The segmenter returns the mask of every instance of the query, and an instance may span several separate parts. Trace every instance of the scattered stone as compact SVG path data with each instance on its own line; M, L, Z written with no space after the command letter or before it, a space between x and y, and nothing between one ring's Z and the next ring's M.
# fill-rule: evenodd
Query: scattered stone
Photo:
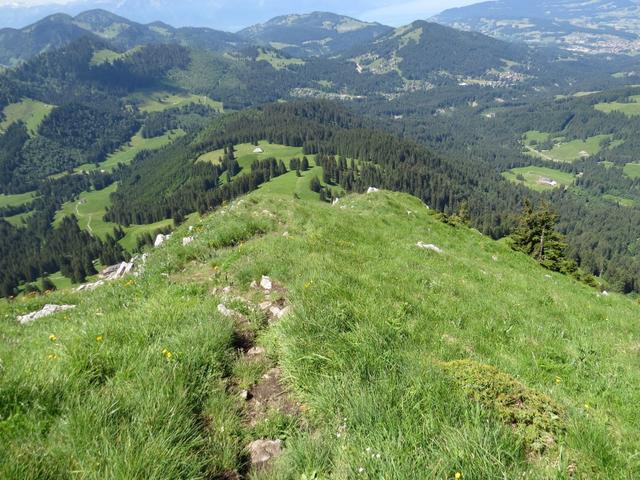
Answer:
M262 440L257 440L251 443L248 447L253 467L257 468L261 468L267 465L268 463L282 454L282 444L281 440L274 440L260 439Z
M46 304L41 310L17 317L18 322L24 325L28 324L38 319L46 317L62 311L66 311L75 308L75 305L60 305Z
M272 305L273 304L269 301L266 301L259 304L259 308L261 311L265 311L269 310Z
M333 207L334 206L338 204L340 199L339 198L335 198L332 202Z
M432 251L439 254L443 254L444 252L443 250L435 245L431 244L427 244L421 241L417 243L417 247L427 250Z
M193 232L194 228L193 226L189 226L188 229L189 232Z
M154 247L157 248L161 246L164 242L170 238L170 235L158 234L154 242Z
M379 192L379 189L374 187L369 187L367 191L367 195L368 194Z
M100 280L95 282L81 285L74 290L76 292L88 291L92 291L105 284L106 283L104 280Z
M610 293L609 292L605 290L605 291L602 292L602 295L606 297L610 296Z
M240 392L240 397L244 400L246 401L250 399L251 397L251 395L249 391L247 390L242 390L244 391Z
M256 281L252 281L250 285L250 288L255 289L259 288L258 287L258 283Z
M182 239L182 245L185 246L189 245L189 244L193 243L194 239L194 237L190 236Z
M262 356L266 354L266 350L264 348L260 347L253 347L247 351L247 356L250 357L255 357Z
M269 311L275 319L279 320L285 317L290 311L290 307L288 306L284 308L278 308L280 307L274 305L274 306L270 307Z
M283 237L289 237L289 233L290 232L286 231L283 233Z
M493 255L492 258L493 261L496 262L500 259L499 258L497 255Z
M219 304L217 308L218 312L222 315L226 317L230 317L234 315L235 313L234 311L228 308L223 304Z
M231 293L232 289L232 287L230 286L227 286L222 289L223 294L227 294L227 295Z
M269 291L271 290L273 286L272 283L271 279L267 276L262 276L262 278L260 284L260 285L264 290Z

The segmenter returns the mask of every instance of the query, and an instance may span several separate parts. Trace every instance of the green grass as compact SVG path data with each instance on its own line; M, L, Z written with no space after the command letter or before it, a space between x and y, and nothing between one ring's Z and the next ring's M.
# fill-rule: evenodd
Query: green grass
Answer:
M284 69L291 65L304 65L305 61L301 59L297 58L289 58L278 55L273 52L266 52L261 49L259 54L256 59L256 61L265 61L272 65L275 69L280 70Z
M592 479L637 478L640 472L637 402L640 391L637 326L640 305L618 294L606 297L562 275L543 270L533 260L471 230L443 225L420 201L407 195L386 193L345 197L337 206L297 199L282 185L282 196L265 187L205 218L195 226L195 243L182 248L186 227L149 258L145 274L131 282L125 279L84 295L67 292L0 303L0 324L2 373L0 380L0 478L62 478L76 475L85 478L229 478L231 470L245 473L244 446L260 435L281 436L286 452L271 470L253 474L256 479L318 478L452 479L457 471L469 479L516 478L551 479L587 478ZM271 275L294 307L293 314L261 333L258 342L268 348L306 412L302 425L280 418L252 428L243 421L243 404L228 386L256 375L236 362L232 322L217 314L220 286L233 285L235 296L260 296L248 286L262 275ZM13 318L46 303L77 303L75 309L22 327ZM443 248L441 255L415 247L420 240ZM259 315L244 307L251 325L261 324Z
M253 161L272 157L281 160L286 161L288 168L288 161L294 157L302 158L303 152L301 147L292 147L270 143L266 141L260 141L259 146L264 152L256 155L253 152L256 146L252 144L240 144L235 146L235 155L240 165L244 168L249 167ZM221 149L215 151L209 152L199 157L198 161L204 161L218 164L220 158L224 156L224 151Z
M625 165L624 169L624 173L629 177L633 179L638 178L640 178L640 163L630 163Z
M8 217L4 217L3 219L15 226L19 226L23 225L26 220L31 216L33 212L26 212L24 213L23 213Z
M161 136L150 138L144 138L139 131L131 139L129 143L122 146L119 150L108 156L97 168L95 164L85 164L77 167L74 171L78 172L98 170L112 171L121 163L125 165L131 163L137 154L144 150L155 150L164 147L176 139L186 134L182 129L167 132Z
M111 63L116 60L122 57L122 54L108 49L102 49L100 50L94 51L91 61L91 65L100 65L106 63Z
M141 49L141 46L137 46L123 53L119 53L108 49L104 49L98 50L94 52L91 61L91 65L100 65L106 63L112 63L117 60L121 59Z
M632 199L627 198L610 194L606 194L602 196L606 200L617 204L624 207L632 207L636 206L636 201Z
M25 192L27 193L8 195L4 194L0 194L0 208L11 206L18 206L27 203L31 201L35 198L35 192Z
M92 234L104 239L107 234L111 234L117 225L112 223L106 222L102 219L110 202L110 196L117 188L117 182L102 190L81 193L78 200L65 203L56 214L54 222L54 226L59 224L65 216L75 215L78 219L79 224L81 228L88 231Z
M564 186L572 186L575 177L571 174L549 168L541 167L531 166L529 167L515 168L502 174L505 179L517 184L522 184L531 189L537 191L545 191ZM555 187L551 185L541 183L541 179L548 179L556 181L559 184ZM520 180L518 176L524 177L524 180Z
M548 140L551 135L535 131L525 133L525 145L528 154L551 161L571 163L583 158L595 155L602 150L601 143L605 140L612 140L612 135L597 135L584 140L576 139L578 140L567 141L563 138L559 137L554 139L554 147L550 150L540 150L538 146L531 142L535 140L540 143ZM624 141L617 140L612 142L609 148L614 148L622 144Z
M138 237L146 233L152 233L157 230L166 228L173 224L173 220L169 219L167 220L162 220L151 224L141 225L133 225L123 228L126 234L124 238L120 240L120 244L129 251L131 251L137 246L136 244Z
M140 110L147 113L164 111L168 109L182 107L191 104L203 104L222 112L223 108L222 103L213 100L206 96L202 96L184 93L174 93L163 91L153 91L140 95L139 93L133 97L141 102Z
M594 108L602 112L606 113L619 112L624 114L628 116L635 116L640 115L640 95L630 97L631 102L629 103L614 102L608 103L602 103L594 105Z
M18 103L11 104L5 107L3 111L5 120L0 123L0 132L5 130L12 124L20 120L25 123L28 131L31 135L35 134L45 117L53 110L54 106L50 105L34 100L27 98Z
M69 202L65 203L55 215L54 225L58 225L65 216L74 215L78 218L80 228L88 231L99 238L105 238L107 234L112 234L117 224L104 221L103 217L106 212L106 208L110 205L110 195L118 188L116 183L102 190L81 193L77 201ZM125 232L125 237L120 240L120 244L130 252L136 247L137 238L147 232L151 233L159 229L172 225L173 221L169 219L146 225L132 225L128 227L122 227Z
M256 146L252 144L240 144L235 146L235 156L241 168L239 175L250 170L250 166L254 161L269 158L275 158L284 162L287 168L289 168L289 161L293 158L301 158L304 156L302 147L292 147L276 144L272 144L266 141L260 141L259 145L263 152L257 154L253 152ZM197 161L208 162L218 164L221 157L224 157L224 149L213 151L200 156ZM315 160L315 156L311 155L307 157L312 166ZM226 182L226 175L221 180L222 183Z

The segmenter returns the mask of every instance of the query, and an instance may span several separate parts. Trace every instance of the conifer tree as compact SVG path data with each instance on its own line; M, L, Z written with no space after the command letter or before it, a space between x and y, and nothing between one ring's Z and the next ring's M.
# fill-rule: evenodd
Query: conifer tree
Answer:
M567 265L565 254L567 246L563 235L556 230L558 216L546 203L536 210L527 199L517 227L511 236L513 248L534 258L541 264L550 270L563 271Z

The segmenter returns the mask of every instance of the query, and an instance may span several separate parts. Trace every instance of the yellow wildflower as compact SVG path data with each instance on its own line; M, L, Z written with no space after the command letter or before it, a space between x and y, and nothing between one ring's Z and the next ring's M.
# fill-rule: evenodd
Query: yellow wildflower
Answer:
M170 360L173 356L172 352L164 348L162 352L164 357L168 360Z
M456 472L454 477L455 479L456 480L461 480L463 476L461 472Z
M52 335L49 336L49 340L52 342L56 342L58 338L57 337L57 336L52 334Z
M102 342L104 339L103 335L99 335L95 337L97 342Z
M556 377L555 379L555 383L558 384L559 384L563 381L562 380L560 377Z
M48 356L49 361L50 360L56 360L58 357L58 355L54 353L50 354Z

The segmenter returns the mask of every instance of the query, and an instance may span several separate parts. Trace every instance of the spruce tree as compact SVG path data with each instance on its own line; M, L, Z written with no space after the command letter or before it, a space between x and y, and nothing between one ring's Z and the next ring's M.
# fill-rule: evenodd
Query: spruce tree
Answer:
M534 258L541 264L551 270L562 271L566 265L565 251L567 247L564 236L556 230L558 216L547 203L535 210L531 202L527 200L517 227L511 236L513 248Z

